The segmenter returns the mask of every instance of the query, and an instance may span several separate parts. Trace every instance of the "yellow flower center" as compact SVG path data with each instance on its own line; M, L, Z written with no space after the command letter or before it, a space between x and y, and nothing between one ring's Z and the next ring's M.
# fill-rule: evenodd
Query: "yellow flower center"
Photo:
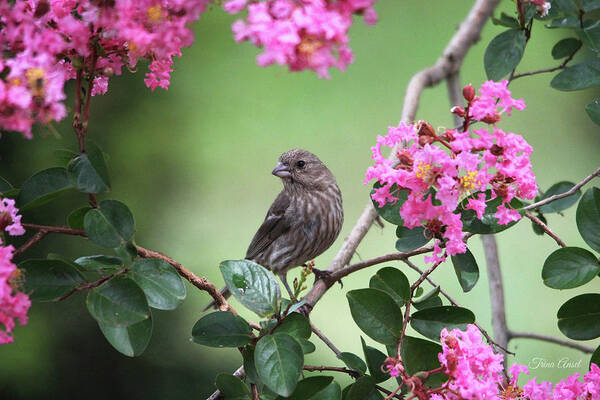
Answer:
M302 55L309 56L313 54L316 51L323 46L323 42L316 37L311 35L306 35L302 37L301 43L297 47L298 52Z
M417 170L415 175L419 178L425 180L432 168L433 167L429 164L425 163L420 163L417 168Z
M43 91L45 84L44 74L44 70L39 68L29 68L25 73L28 85L34 96L43 96Z
M147 9L147 14L148 18L151 23L155 23L160 22L163 16L163 10L161 6L159 5L155 5L150 7Z
M466 175L460 178L459 179L461 186L465 191L469 191L474 190L476 186L480 184L479 180L477 180L477 172L475 171L468 171Z

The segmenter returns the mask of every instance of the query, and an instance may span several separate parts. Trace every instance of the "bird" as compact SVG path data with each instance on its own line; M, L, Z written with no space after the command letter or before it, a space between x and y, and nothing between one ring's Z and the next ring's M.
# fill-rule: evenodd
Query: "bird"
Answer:
M341 191L333 174L317 156L307 150L293 149L282 154L271 174L280 178L283 184L283 189L277 196L268 210L264 220L251 241L246 252L245 258L263 266L279 276L292 299L293 294L287 282L286 275L289 269L303 265L326 251L336 240L342 228L344 217ZM226 297L230 294L225 287L222 292ZM214 301L206 309L216 305Z

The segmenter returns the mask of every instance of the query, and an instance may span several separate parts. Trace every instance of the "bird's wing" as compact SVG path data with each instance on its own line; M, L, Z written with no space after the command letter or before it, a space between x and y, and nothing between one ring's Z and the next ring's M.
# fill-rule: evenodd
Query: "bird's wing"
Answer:
M285 217L285 213L290 204L290 198L283 190L277 197L267 212L265 219L252 240L247 250L245 259L254 259L278 238L290 229L289 219Z

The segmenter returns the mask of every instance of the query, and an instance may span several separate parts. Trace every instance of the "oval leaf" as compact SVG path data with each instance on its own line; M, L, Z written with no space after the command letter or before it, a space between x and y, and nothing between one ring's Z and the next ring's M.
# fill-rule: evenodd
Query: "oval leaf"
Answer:
M353 384L349 388L347 392L344 397L344 400L370 400L381 399L383 398L379 393L375 387L375 382L373 378L367 375L360 378Z
M88 294L86 302L88 310L92 316L100 323L106 326L113 327L126 327L142 321L150 317L150 313L144 293L140 287L132 280L123 276L118 276L91 290Z
M84 282L84 280L80 273L71 265L60 260L32 259L20 263L18 267L24 274L24 279L23 291L27 293L32 301L46 301L57 300Z
M284 399L297 400L304 400L317 398L319 397L313 397L331 384L333 380L333 377L325 376L313 376L300 381L291 396L287 397ZM283 400L284 398L280 396L276 400Z
M24 210L40 206L56 198L73 187L67 176L67 172L65 168L55 167L38 172L24 182L17 198L17 202L19 209Z
M230 260L220 263L220 269L226 285L236 299L249 309L261 316L270 316L278 311L278 302L281 296L279 286L273 274L269 271L260 265L248 260Z
M557 314L558 322L558 326L561 332L570 339L579 340L591 340L600 337L600 294L583 294L570 299L561 306Z
M498 206L502 204L502 200L499 196L490 200L491 196L491 190L485 191L487 200L486 205L486 209L481 219L478 219L475 210L466 209L461 212L461 219L463 223L463 230L467 232L479 234L489 234L498 233L509 228L519 221L513 221L505 225L498 224L498 220L494 215L497 211ZM518 199L514 198L510 203L510 206L514 209L520 209L523 205Z
M390 378L390 375L382 371L382 366L387 356L382 352L377 349L367 345L361 336L361 342L367 366L370 374L377 383L385 381Z
M149 306L157 309L166 310L173 310L185 299L186 293L185 285L176 270L168 262L158 259L147 258L137 260L131 265L130 269L132 278L142 289L146 295Z
M366 374L367 366L363 360L358 356L352 353L348 352L341 352L337 358L341 360L348 368L353 370L361 374Z
M600 189L596 187L587 190L581 199L578 205L576 215L576 221L579 232L586 243L593 249L600 252Z
M362 331L374 340L380 343L387 344L395 343L398 338L400 338L403 324L402 313L399 306L394 301L391 297L384 292L376 289L359 289L348 292L347 296L352 316L356 323Z
M551 84L552 87L558 90L565 91L570 91L579 90L595 86L600 85L600 61L593 59L592 60L572 66L566 68L559 73L552 79Z
M113 327L98 323L101 331L110 344L118 351L127 356L134 357L141 355L147 347L151 337L153 329L153 322L151 317L147 319L126 327Z
M378 271L370 280L369 287L373 289L378 289L383 291L390 295L400 308L409 300L411 294L409 281L405 274L398 269L391 267L384 267Z
M342 392L340 387L337 382L333 382L325 388L313 395L305 400L342 400Z
M304 360L302 349L296 340L291 336L284 333L275 333L277 334L265 336L259 340L256 346L254 354L255 363L258 374L260 378L271 390L280 395L286 397L291 395L294 391L301 373Z
M595 99L594 101L588 104L585 108L586 111L589 117L595 124L600 125L600 99Z
M552 50L552 55L554 59L558 60L569 56L574 53L581 47L581 41L577 39L573 38L567 38L563 39L556 43Z
M475 322L475 315L469 310L464 308L451 306L439 306L418 311L411 315L411 327L424 336L435 341L439 341L441 332L443 328L452 329L458 329L465 330L468 324Z
M454 268L456 274L460 284L464 292L469 292L476 284L479 278L479 269L476 260L468 248L465 253L453 255L451 258Z
M70 181L77 190L87 193L102 193L110 190L110 183L107 169L102 151L92 142L88 142L86 148L86 152L79 155L69 162L67 169Z
M133 216L125 204L115 200L105 200L99 203L99 208L93 209L86 213L84 219L84 228L88 236L93 242L102 247L109 248L116 248L127 243L132 238L135 231L135 224Z
M440 367L440 363L437 355L442 352L442 348L439 344L426 340L409 336L405 336L402 343L401 354L407 374L411 376L421 371L429 371ZM427 377L426 384L429 387L439 387L441 383L448 378L442 373L437 373Z
M307 318L303 315L299 313L291 313L283 319L281 323L275 330L275 332L286 333L298 339L309 339L312 332L310 324Z
M110 272L115 272L123 266L123 260L118 257L103 255L96 255L92 256L80 257L73 262L87 271L98 271L103 273Z
M557 289L568 289L580 286L592 280L600 271L600 264L594 254L584 249L575 247L566 247L554 251L545 261L542 271L542 278L546 286Z
M84 220L85 214L93 208L86 206L75 210L67 216L67 224L70 228L75 229L84 230Z
M575 204L581 195L581 192L578 190L572 195L554 201L550 203L544 205L539 208L540 213L549 213L560 212L570 207ZM571 182L562 181L555 184L550 187L544 194L540 199L543 200L558 194L561 194L567 192L573 188L574 184Z
M440 287L438 286L430 290L430 291L417 301L413 301L413 306L418 310L435 307L441 306L442 302L440 298L439 299Z
M230 374L226 374L222 373L222 374L217 375L215 383L217 387L225 398L229 400L251 399L250 392L247 386L242 380L235 376Z
M484 59L484 65L487 77L492 80L498 81L511 72L519 63L523 55L526 43L526 38L525 34L522 30L514 29L510 29L496 36L489 44L485 52Z
M424 227L418 227L411 229L407 228L403 226L398 226L396 230L396 235L398 238L395 245L396 249L401 252L405 252L413 250L419 248L427 243L432 239L426 237L424 231Z
M597 365L598 366L600 366L600 346L598 346L592 355L590 361L590 365L593 363Z
M397 195L398 199L395 203L389 203L383 206L384 207L379 207L378 203L372 199L373 205L378 214L385 220L395 225L403 225L403 221L400 215L400 209L408 197L408 190L399 190ZM374 185L371 195L373 195L376 189L382 186L377 181ZM395 184L390 191L395 191Z
M251 342L252 338L252 329L248 323L242 318L227 311L217 311L203 317L197 321L192 330L192 340L196 343L212 347L241 347Z

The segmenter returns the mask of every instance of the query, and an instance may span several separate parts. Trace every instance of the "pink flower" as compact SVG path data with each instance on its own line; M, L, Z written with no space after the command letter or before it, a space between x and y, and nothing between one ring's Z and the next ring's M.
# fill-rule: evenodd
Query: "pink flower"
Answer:
M530 374L528 369L525 365L521 364L519 364L515 362L509 369L509 374L511 377L510 385L514 387L516 387L520 373Z
M523 387L523 393L528 399L533 400L547 400L552 399L553 385L551 382L544 381L540 383L536 383L536 376L526 383Z
M21 215L18 215L19 210L14 206L16 202L12 199L7 198L3 198L0 202L0 229L5 230L12 236L16 236L23 235L25 231L21 224Z
M471 209L475 211L477 215L477 218L481 219L483 216L485 212L486 206L486 197L485 193L479 193L476 198L470 198L468 199L468 203L466 207L467 209Z
M498 220L498 224L503 225L509 224L510 222L517 221L522 217L517 210L511 209L506 208L504 205L500 205L497 210L497 211L494 215Z
M18 272L14 263L12 263L13 246L7 246L5 247L0 247L0 344L12 343L14 339L11 334L15 326L15 321L18 320L21 326L27 324L27 313L31 303L27 295L23 293L17 292L11 287L11 281Z

